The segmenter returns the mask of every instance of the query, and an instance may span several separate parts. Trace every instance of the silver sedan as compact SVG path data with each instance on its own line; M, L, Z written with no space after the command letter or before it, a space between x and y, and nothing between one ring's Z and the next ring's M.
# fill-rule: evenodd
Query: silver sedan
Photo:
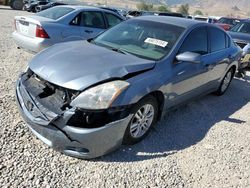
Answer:
M213 92L219 95L225 94L238 67L238 61L241 56L241 49L235 44L230 36L223 30L211 24L187 19L162 16L141 16L121 23L92 40L84 41L74 41L56 45L36 55L30 62L27 71L19 76L16 87L16 95L19 109L31 131L46 144L65 154L81 158L94 158L105 154L117 148L122 144L134 144L145 138L151 129L162 116L169 110L191 99Z
M16 29L13 33L13 38L19 48L22 48L30 52L36 53L56 43L79 40L92 38L96 36L100 33L113 26L123 21L125 19L117 14L111 11L98 8L94 7L78 6L70 6L67 5L63 6L59 6L48 9L31 16L19 16L15 17L15 27Z

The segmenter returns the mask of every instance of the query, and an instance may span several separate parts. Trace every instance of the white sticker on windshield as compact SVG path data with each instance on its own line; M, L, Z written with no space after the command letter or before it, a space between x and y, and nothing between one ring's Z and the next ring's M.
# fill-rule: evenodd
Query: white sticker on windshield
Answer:
M148 38L143 42L147 43L159 46L165 48L168 44L168 42L161 40L152 38Z

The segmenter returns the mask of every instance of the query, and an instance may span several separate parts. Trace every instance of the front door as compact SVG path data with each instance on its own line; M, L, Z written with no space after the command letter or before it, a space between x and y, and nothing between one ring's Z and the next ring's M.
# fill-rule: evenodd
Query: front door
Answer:
M177 54L180 54L186 52L192 52L197 53L201 55L201 63L184 62L180 62L174 61L172 67L172 74L173 81L172 79L171 93L167 94L170 96L167 96L170 102L170 106L176 105L198 95L199 95L207 89L205 86L208 82L208 73L207 62L210 55L208 49L208 33L206 27L200 27L192 31L187 37L183 43Z

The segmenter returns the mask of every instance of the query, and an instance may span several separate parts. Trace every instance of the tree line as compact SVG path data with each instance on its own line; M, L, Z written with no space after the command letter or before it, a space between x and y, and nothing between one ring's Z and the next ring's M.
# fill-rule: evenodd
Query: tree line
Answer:
M142 2L142 3L137 4L137 9L143 11L152 11L167 12L171 12L171 8L170 7L166 5L154 6L153 4L149 4L145 3ZM182 4L177 10L178 13L180 13L185 16L189 15L189 4ZM197 10L192 14L197 15L203 15L202 11L201 10Z

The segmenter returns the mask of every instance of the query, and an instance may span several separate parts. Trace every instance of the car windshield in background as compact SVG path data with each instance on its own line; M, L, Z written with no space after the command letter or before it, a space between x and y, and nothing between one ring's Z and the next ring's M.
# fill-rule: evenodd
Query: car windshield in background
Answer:
M235 25L236 21L232 19L222 18L218 20L218 23L227 24L231 25Z
M233 27L230 31L237 32L245 33L250 34L250 23L242 22L240 23L239 23Z
M56 20L73 11L74 10L73 8L65 7L52 7L54 8L50 8L46 10L40 12L35 15L48 18L55 20Z
M231 20L226 18L222 18L218 20L218 23L226 24L233 25L233 20Z
M167 55L173 47L180 36L184 30L184 28L178 26L161 23L154 22L150 21L136 20L131 20L122 23L102 34L94 40L95 44L109 48L115 50L115 49L119 52L128 53L132 54L141 58L153 60L158 60Z

